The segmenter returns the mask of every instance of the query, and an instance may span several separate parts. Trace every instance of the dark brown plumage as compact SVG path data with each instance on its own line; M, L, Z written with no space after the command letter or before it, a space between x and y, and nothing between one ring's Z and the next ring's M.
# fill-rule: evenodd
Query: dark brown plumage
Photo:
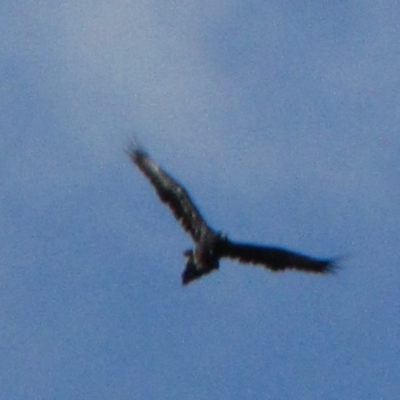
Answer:
M187 284L194 280L219 268L219 260L224 257L238 260L241 262L261 265L273 271L282 271L288 269L293 269L305 272L324 274L334 271L334 259L318 259L280 248L253 245L233 242L224 235L213 230L206 222L182 185L175 180L165 171L135 142L128 150L129 157L153 185L160 199L169 206L176 218L182 226L191 236L195 244L195 248L184 252L185 257L187 258L186 267L182 275L182 283Z

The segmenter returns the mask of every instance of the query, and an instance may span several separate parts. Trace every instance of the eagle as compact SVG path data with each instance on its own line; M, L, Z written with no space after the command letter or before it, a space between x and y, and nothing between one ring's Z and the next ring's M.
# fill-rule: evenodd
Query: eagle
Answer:
M300 253L277 247L272 247L236 242L228 239L227 235L215 230L209 226L192 200L184 187L154 161L136 140L128 146L127 153L131 160L152 184L161 201L169 206L173 214L187 233L191 236L195 245L193 249L186 250L183 254L186 258L186 266L181 276L182 284L186 285L218 269L220 258L226 258L235 259L241 262L260 265L272 271L295 270L318 274L325 274L335 272L335 262L334 258L326 259L315 258Z

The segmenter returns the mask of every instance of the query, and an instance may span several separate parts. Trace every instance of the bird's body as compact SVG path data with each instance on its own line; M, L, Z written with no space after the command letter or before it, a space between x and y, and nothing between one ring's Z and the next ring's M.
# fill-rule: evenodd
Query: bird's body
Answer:
M334 268L334 259L318 259L280 248L261 246L251 244L237 243L230 240L224 235L211 228L206 222L184 188L154 161L150 157L147 153L135 143L127 151L131 159L152 184L161 200L169 206L176 218L182 226L191 236L195 244L195 248L184 252L185 257L187 258L186 267L182 275L182 283L186 285L192 281L219 268L219 260L224 257L236 259L241 262L261 265L273 271L281 271L287 269L293 269L313 273L325 273L332 272Z

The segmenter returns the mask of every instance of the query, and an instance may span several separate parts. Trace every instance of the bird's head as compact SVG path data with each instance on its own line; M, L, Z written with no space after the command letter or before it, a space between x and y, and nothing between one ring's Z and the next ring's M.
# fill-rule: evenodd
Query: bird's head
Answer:
M196 252L191 249L185 251L183 253L187 260L185 268L181 276L182 278L182 284L186 285L199 278L217 269L218 269L218 260L214 260L214 262L206 265L201 265L196 258Z
M199 278L202 276L202 272L195 261L195 252L191 249L184 251L183 254L186 259L186 264L185 269L182 274L181 276L183 285L187 285L188 284L194 280Z

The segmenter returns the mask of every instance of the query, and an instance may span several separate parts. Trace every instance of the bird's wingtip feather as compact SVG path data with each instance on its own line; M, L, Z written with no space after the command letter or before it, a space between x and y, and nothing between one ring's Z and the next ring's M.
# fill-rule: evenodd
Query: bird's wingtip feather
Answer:
M131 137L129 141L125 147L125 151L132 160L135 161L138 156L143 155L148 155L147 151L146 151L141 142L140 142L136 133L132 133Z
M349 256L347 255L345 256L337 256L330 259L325 262L327 262L326 267L326 272L332 274L336 274L342 268L342 264L343 260L345 260L349 258Z

